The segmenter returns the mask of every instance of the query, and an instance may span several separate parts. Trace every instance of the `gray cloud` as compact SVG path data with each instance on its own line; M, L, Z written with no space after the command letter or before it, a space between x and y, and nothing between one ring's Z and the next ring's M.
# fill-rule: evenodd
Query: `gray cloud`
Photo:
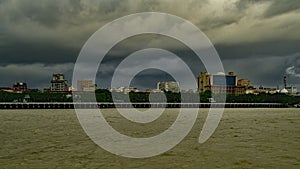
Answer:
M297 77L300 77L300 73L296 73L296 69L295 66L290 66L292 67L288 67L286 70L286 74L289 75Z
M295 11L299 11L300 5L300 1L296 0L242 0L237 2L237 6L241 9L244 9L250 6L252 6L256 4L264 3L268 3L270 6L264 12L263 18L264 17L272 17L283 14Z
M300 5L300 1L296 0L274 0L270 8L265 12L265 16L267 17L271 17L286 13L296 11L300 12L299 11Z
M65 63L63 64L48 65L42 64L11 64L4 66L0 66L0 86L5 86L12 87L12 84L18 82L26 82L28 83L30 88L40 88L49 87L53 72L54 73L63 73L66 75L66 79L68 80L70 85L70 79L73 69L74 64L72 63ZM7 77L10 76L10 78Z
M203 30L215 45L227 70L235 71L245 78L249 78L257 85L264 84L272 86L272 82L281 83L281 77L285 72L286 68L294 66L296 71L300 68L299 60L300 28L300 0L202 0L190 0L184 1L178 0L168 1L152 0L146 1L124 0L101 0L97 1L89 0L67 0L63 1L57 0L0 0L0 44L1 72L12 72L11 65L41 65L39 69L46 68L49 72L41 72L48 76L51 70L46 66L74 63L81 48L87 39L102 26L111 21L125 15L138 12L155 11L170 13L187 19ZM99 72L100 85L108 83L112 70L122 59L132 52L147 47L161 47L169 50L181 56L185 61L190 63L197 74L204 69L200 63L193 63L193 54L185 47L165 38L149 37L144 37L125 42L114 48L108 55L102 66L105 70ZM2 74L2 86L19 78L29 76L26 72L22 77L14 73ZM299 80L290 75L290 83L300 84ZM45 85L46 79L42 83L37 80L32 82L34 86ZM257 67L248 64L264 67L259 73ZM43 79L41 74L35 77ZM275 64L277 68L269 67ZM141 46L136 48L137 44Z

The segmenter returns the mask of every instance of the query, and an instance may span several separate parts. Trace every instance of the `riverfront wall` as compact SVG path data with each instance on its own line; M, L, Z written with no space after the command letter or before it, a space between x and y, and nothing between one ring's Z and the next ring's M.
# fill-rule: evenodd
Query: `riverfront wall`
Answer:
M222 107L229 108L283 108L288 107L288 105L279 103L0 103L0 109L72 109L76 108L81 109L94 109L98 108L102 109L107 108L165 108L163 107L170 108L208 108L213 107L218 108Z

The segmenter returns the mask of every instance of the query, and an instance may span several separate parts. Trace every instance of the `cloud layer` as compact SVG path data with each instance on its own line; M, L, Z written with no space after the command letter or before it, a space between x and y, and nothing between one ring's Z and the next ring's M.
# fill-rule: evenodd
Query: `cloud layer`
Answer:
M138 12L155 11L173 14L188 20L205 32L217 49L227 71L234 71L244 78L249 78L256 85L276 86L278 84L282 86L282 78L286 73L287 67L292 67L296 74L300 67L300 53L299 49L300 39L300 0L294 0L205 0L201 1L197 0L167 0L163 1L157 0L138 1L132 0L101 0L97 1L89 0L29 0L25 1L19 0L0 0L0 59L1 78L0 85L6 86L15 81L26 79L34 86L44 87L47 83L44 79L56 71L67 72L71 70L70 65L74 64L82 46L89 37L102 26L122 16ZM181 53L183 57L189 57L189 50L176 43L161 37L148 38L145 43L145 37L134 39L127 43L122 44L112 50L104 65L110 70L100 71L99 76L99 86L106 86L109 82L110 73L119 61L118 59L137 49L136 45L143 44L142 47L159 46ZM291 75L288 81L299 86L299 78ZM39 72L35 77L42 80L34 80L30 74ZM194 73L199 73L203 68L199 66L199 71ZM195 63L193 69L198 69ZM148 81L155 81L154 78ZM15 73L19 69L19 74Z

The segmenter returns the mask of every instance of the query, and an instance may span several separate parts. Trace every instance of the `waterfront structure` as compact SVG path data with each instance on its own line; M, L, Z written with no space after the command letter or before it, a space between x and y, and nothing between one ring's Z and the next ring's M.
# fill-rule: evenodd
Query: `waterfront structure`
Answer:
M235 72L230 72L227 74L222 73L222 72L215 74L210 74L207 72L201 72L200 76L197 79L198 84L198 88L199 92L211 91L212 92L216 94L221 93L234 94L236 95L241 94L245 94L245 86L238 86L237 84L238 80L237 79L237 75L233 73Z
M67 79L66 81L63 74L53 74L52 78L51 83L50 91L53 92L67 92L68 90Z
M20 93L27 92L28 91L27 84L27 83L22 82L18 82L14 84L13 83L13 88L12 89L14 93Z
M97 85L92 81L94 80L78 80L77 83L77 91L88 92L95 92L96 88L97 90Z
M4 103L0 103L0 109L72 109L76 108L85 109L95 109L116 108L114 107L121 108L176 108L209 108L213 105L214 107L218 107L223 108L221 107L232 108L280 108L287 107L287 104L277 103L217 103L212 101L209 103L132 103L122 102L118 103L114 102L115 103L95 103L85 102L77 103L67 102L53 103L35 102L19 103L21 102Z
M179 87L179 83L177 82L171 81L169 82L158 82L157 85L157 89L161 91L176 93L179 93L180 91Z

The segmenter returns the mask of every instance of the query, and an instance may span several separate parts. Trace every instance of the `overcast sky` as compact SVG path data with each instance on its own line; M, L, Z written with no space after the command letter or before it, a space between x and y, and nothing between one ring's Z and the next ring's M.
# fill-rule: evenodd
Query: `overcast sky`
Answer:
M233 71L241 78L250 79L253 85L270 87L283 86L283 76L287 76L288 85L295 85L300 89L300 0L168 0L149 0L145 1L127 0L12 0L0 0L0 86L12 86L12 83L19 81L26 81L31 88L40 88L49 87L52 73L64 73L70 84L74 65L83 45L93 33L106 24L125 15L141 12L161 12L173 14L190 21L205 33L214 45L220 56L226 72ZM195 76L206 69L200 64L193 62L193 53L181 43L167 37L152 35L145 35L130 38L119 43L109 52L104 61L100 66L96 83L102 88L109 87L112 73L121 60L131 53L140 49L151 47L160 47L179 55L184 61L189 62ZM157 81L169 80L170 76L154 69L140 73L132 84L140 88L155 88Z

